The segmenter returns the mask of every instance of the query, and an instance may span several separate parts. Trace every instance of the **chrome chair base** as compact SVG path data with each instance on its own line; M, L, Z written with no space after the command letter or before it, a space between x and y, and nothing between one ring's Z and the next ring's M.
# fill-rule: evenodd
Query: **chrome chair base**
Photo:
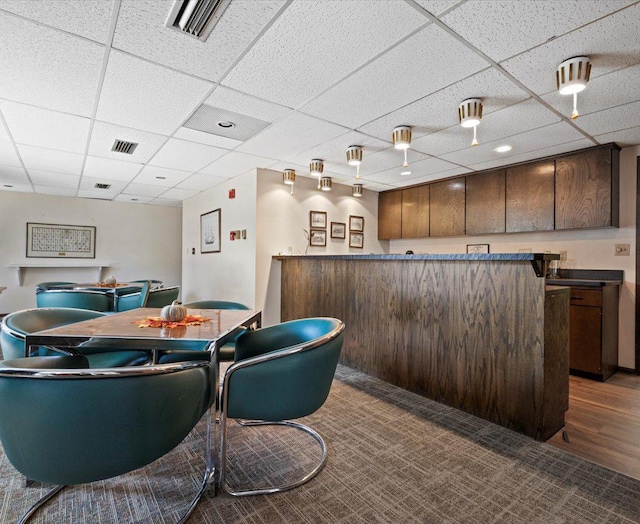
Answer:
M297 422L287 421L258 421L236 420L242 426L256 426L277 425L286 426L298 429L313 437L320 446L321 452L321 459L314 469L296 481L282 485L252 489L243 490L235 489L228 484L225 479L226 471L226 456L221 461L221 487L228 493L233 496L247 496L269 494L290 490L300 486L314 478L323 469L327 462L328 458L328 449L325 442L319 433L308 426ZM223 428L221 438L226 441L226 428ZM224 454L226 452L226 445L221 445Z

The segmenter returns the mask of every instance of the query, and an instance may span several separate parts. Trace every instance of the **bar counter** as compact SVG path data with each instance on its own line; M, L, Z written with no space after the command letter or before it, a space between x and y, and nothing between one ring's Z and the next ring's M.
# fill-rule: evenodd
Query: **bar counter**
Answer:
M275 256L281 263L281 321L313 316L333 316L345 321L346 327L341 363L399 386L541 440L546 440L563 427L568 402L569 338L569 288L546 286L544 275L547 262L559 258L558 254L519 253L511 254Z

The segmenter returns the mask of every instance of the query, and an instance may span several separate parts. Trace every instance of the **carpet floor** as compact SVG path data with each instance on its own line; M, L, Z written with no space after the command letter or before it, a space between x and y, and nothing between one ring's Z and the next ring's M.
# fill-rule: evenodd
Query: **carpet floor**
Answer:
M195 523L241 523L262 524L285 523L545 523L640 523L640 482L504 428L408 392L340 365L329 398L318 412L303 420L323 435L329 446L329 462L316 479L293 491L267 496L235 498L225 494L206 494L189 521ZM37 523L174 523L197 489L203 468L202 438L205 426L202 422L179 447L151 465L115 479L65 489L32 519ZM289 478L318 457L315 440L291 428L242 428L234 423L230 428L230 482L240 486L260 484L269 479ZM0 522L14 522L46 489L40 486L24 488L23 480L0 451Z

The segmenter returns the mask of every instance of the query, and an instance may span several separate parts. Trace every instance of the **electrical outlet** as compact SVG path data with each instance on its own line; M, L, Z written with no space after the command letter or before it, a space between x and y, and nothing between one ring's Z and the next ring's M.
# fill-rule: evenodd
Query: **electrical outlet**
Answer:
M567 251L561 250L560 252L559 250L560 257L560 261L566 261L567 259Z
M630 244L615 244L615 256L629 256L630 254Z

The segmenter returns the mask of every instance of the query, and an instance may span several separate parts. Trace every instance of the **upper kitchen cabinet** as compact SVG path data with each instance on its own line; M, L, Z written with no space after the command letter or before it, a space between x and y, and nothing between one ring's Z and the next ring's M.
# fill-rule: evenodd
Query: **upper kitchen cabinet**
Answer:
M456 236L465 234L465 178L459 178L430 184L430 236L435 237Z
M466 177L466 234L471 235L477 235L489 233L505 233L505 169L495 170Z
M506 232L522 232L554 230L554 160L545 160L506 168Z
M559 230L564 229L614 227L619 227L619 149L614 144L562 157L556 159L556 200L555 207L556 221L555 228Z
M428 237L430 233L429 214L430 185L423 185L402 190L402 238L419 238Z
M402 234L402 190L379 193L378 202L378 239L382 240L395 239L401 238Z

